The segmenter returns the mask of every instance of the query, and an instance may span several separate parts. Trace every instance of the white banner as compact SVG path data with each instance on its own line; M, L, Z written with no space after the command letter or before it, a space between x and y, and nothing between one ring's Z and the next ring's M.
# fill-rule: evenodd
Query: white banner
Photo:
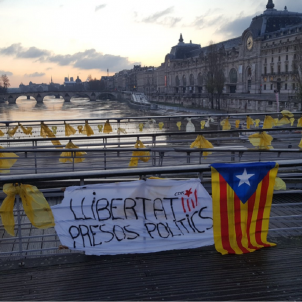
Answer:
M138 181L108 184L93 185L67 188L62 203L52 207L55 220L55 228L62 244L73 250L85 251L87 255L97 255L133 253L146 253L167 250L195 248L214 244L213 238L212 199L201 184L199 179L188 180L184 181L152 179Z

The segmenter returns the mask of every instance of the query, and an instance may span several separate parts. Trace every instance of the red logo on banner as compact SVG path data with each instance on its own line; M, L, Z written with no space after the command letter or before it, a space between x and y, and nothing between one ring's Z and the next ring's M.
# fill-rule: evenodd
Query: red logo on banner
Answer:
M191 187L189 190L186 190L184 196L185 194L188 198L187 199L183 197L181 198L182 204L183 209L184 213L190 212L191 210L195 209L195 208L198 204L197 192L196 188L194 191L194 195L190 198L191 194L193 194Z

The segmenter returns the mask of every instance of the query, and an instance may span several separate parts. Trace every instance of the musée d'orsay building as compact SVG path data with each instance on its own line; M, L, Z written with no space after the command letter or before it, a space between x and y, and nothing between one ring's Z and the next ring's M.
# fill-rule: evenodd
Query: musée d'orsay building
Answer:
M272 111L276 109L273 101L275 96L274 91L280 91L280 101L288 100L290 95L294 95L297 87L293 73L292 63L295 55L295 44L302 31L302 13L288 11L287 6L282 10L277 10L272 0L268 0L265 11L260 15L253 18L250 25L239 37L224 41L216 44L218 49L223 49L226 55L226 65L224 71L226 80L223 93L229 95L229 99L222 102L221 107L240 111L245 110L266 110L269 105ZM169 95L181 95L180 103L196 106L209 107L209 100L204 96L207 92L204 79L206 71L205 66L208 46L202 48L199 44L185 43L181 34L178 44L172 47L170 53L165 56L165 61L158 68L142 68L138 66L132 70L119 72L115 76L115 88L131 90L135 87L137 91L148 93L156 92L160 94L165 93ZM133 79L126 89L117 84L121 78ZM302 109L300 104L291 105L284 103L284 107L291 109ZM165 97L165 101L176 102L175 97ZM195 95L195 100L189 99L189 95ZM253 94L255 103L251 105L251 98ZM262 99L271 100L267 102L256 101ZM201 95L200 99L196 99L196 94ZM124 79L124 84L128 81Z
M294 46L296 38L302 31L302 13L289 12L286 7L282 10L276 10L272 0L269 0L266 9L262 15L253 18L250 27L243 32L241 36L233 39L218 43L217 48L223 47L226 54L226 66L225 71L226 81L224 93L271 93L275 90L279 90L281 94L284 93L293 93L297 87L292 72L292 63L294 56ZM198 93L207 92L204 83L204 64L207 51L207 47L201 48L200 44L184 43L182 36L181 36L177 45L172 48L170 53L166 55L164 66L165 70L165 85L168 92L187 92Z

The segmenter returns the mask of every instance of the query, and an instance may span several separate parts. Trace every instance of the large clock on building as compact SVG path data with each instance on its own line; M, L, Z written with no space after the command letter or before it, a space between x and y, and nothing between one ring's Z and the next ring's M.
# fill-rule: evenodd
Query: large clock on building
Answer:
M249 36L246 42L246 46L248 50L251 50L253 46L254 40L253 42L253 37L251 36Z

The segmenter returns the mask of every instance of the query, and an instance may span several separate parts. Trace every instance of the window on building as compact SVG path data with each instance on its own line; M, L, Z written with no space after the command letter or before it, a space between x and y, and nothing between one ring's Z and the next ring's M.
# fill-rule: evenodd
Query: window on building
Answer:
M264 84L264 90L266 90L266 84Z
M295 55L294 53L294 59L298 58L297 57L296 53Z
M286 63L285 67L285 71L288 72L288 65Z
M274 62L274 58L272 56L271 62L273 63Z
M267 73L267 67L264 67L264 75L268 74Z
M268 101L268 105L271 106L272 106L273 102L272 101Z
M273 84L271 84L270 90L273 90Z
M287 83L285 83L285 90L289 89L287 87Z
M281 67L282 66L278 65L278 74L282 73L281 72Z
M279 53L281 53L281 48L279 48ZM281 44L281 41L280 42Z
M281 61L281 57L279 55L278 59L279 63Z
M292 85L292 90L295 90L296 88L296 86L294 82Z
M286 48L286 52L288 52L289 48L287 46Z
M286 61L288 61L288 55L286 55Z
M265 58L265 63L267 63L267 58Z
M275 73L274 72L274 67L272 65L271 70L271 74Z
M230 71L229 75L230 79L230 83L234 84L237 83L237 73L236 69L232 68Z

